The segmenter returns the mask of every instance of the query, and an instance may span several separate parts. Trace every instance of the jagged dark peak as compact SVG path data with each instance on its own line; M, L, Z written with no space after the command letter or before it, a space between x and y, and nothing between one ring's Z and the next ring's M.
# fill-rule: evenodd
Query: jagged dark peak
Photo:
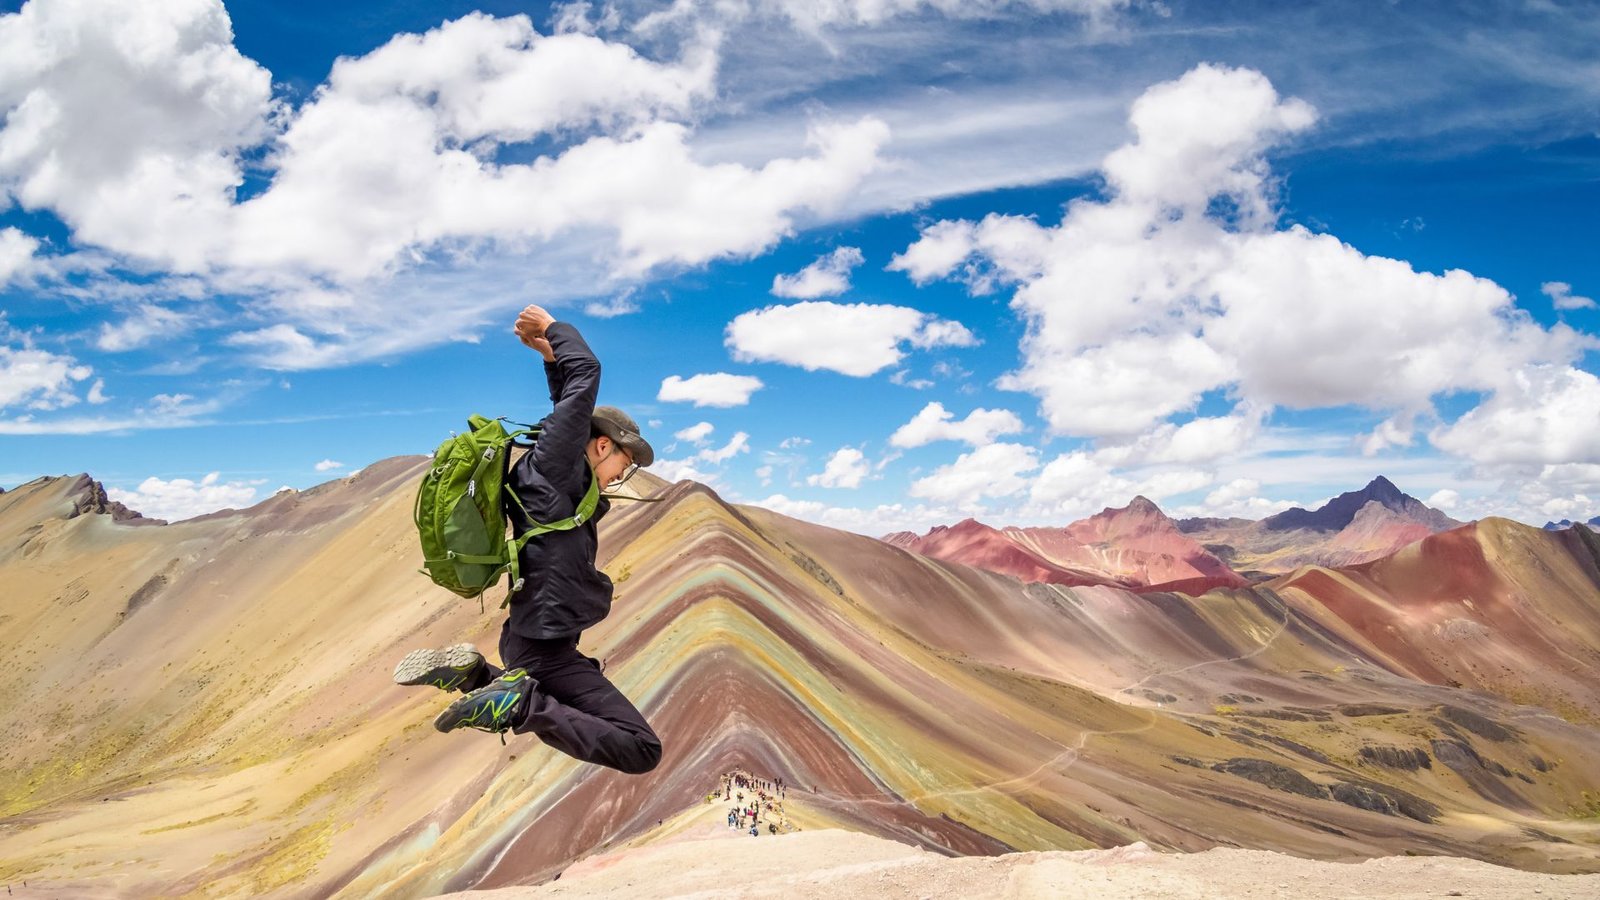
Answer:
M127 507L123 504L109 499L103 485L85 473L72 477L67 493L72 500L72 509L66 518L74 518L87 514L109 514L114 522L133 524L166 525L165 520L147 518L141 513Z
M1387 506L1392 502L1401 502L1410 498L1384 476L1379 475L1366 485L1359 493L1365 494L1369 500L1377 500Z
M1262 520L1262 525L1271 530L1283 530L1306 528L1322 531L1338 531L1349 525L1359 511L1369 502L1376 502L1394 512L1423 523L1437 531L1461 524L1403 492L1387 478L1378 475L1361 490L1341 494L1315 510L1292 508Z

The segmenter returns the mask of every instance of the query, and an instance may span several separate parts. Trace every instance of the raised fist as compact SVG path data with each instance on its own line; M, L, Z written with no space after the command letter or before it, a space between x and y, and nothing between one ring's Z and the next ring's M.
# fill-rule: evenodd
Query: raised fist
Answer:
M524 344L543 353L546 352L532 342L537 339L543 340L546 328L555 321L553 317L543 308L537 305L528 305L519 315L514 326L514 332Z

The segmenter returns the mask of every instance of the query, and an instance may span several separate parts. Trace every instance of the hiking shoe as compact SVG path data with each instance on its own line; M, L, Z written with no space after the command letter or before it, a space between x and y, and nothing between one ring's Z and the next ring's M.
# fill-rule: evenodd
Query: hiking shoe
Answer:
M448 732L458 728L473 728L502 735L511 728L522 714L524 702L535 687L535 682L522 668L506 672L490 683L451 703L433 722L439 732Z
M462 643L438 650L420 649L410 652L395 668L393 679L397 684L413 686L430 685L445 690L455 690L468 683L485 660L471 643Z

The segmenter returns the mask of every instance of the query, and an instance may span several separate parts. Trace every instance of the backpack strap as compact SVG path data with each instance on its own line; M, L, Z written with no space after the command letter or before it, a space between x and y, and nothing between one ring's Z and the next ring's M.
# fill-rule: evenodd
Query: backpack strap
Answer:
M598 479L591 462L589 465L591 476L588 488L572 516L552 523L538 523L530 517L512 488L509 492L518 507L533 525L519 536L506 541L507 567L511 577L511 583L507 594L501 605L502 610L508 605L513 594L523 586L524 580L520 571L520 552L529 540L537 535L576 528L591 519L598 506L600 495ZM495 564L501 561L499 556L490 558ZM467 557L457 557L463 561L472 562Z

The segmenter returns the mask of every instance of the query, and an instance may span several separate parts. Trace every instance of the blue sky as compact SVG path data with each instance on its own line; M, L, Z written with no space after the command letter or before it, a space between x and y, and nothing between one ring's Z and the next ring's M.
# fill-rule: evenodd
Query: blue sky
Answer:
M665 476L704 479L729 498L872 534L977 516L994 524L1061 524L1145 493L1174 515L1261 515L1358 487L1379 473L1463 520L1496 513L1532 522L1600 515L1600 268L1594 248L1600 195L1600 10L1594 3L1322 5L1140 3L1127 0L859 0L569 4L345 3L333 19L319 3L0 3L0 486L85 470L147 514L181 517L313 485L390 455L427 452L472 411L536 419L547 405L539 362L508 331L520 306L537 301L580 328L606 364L602 397L645 422Z

